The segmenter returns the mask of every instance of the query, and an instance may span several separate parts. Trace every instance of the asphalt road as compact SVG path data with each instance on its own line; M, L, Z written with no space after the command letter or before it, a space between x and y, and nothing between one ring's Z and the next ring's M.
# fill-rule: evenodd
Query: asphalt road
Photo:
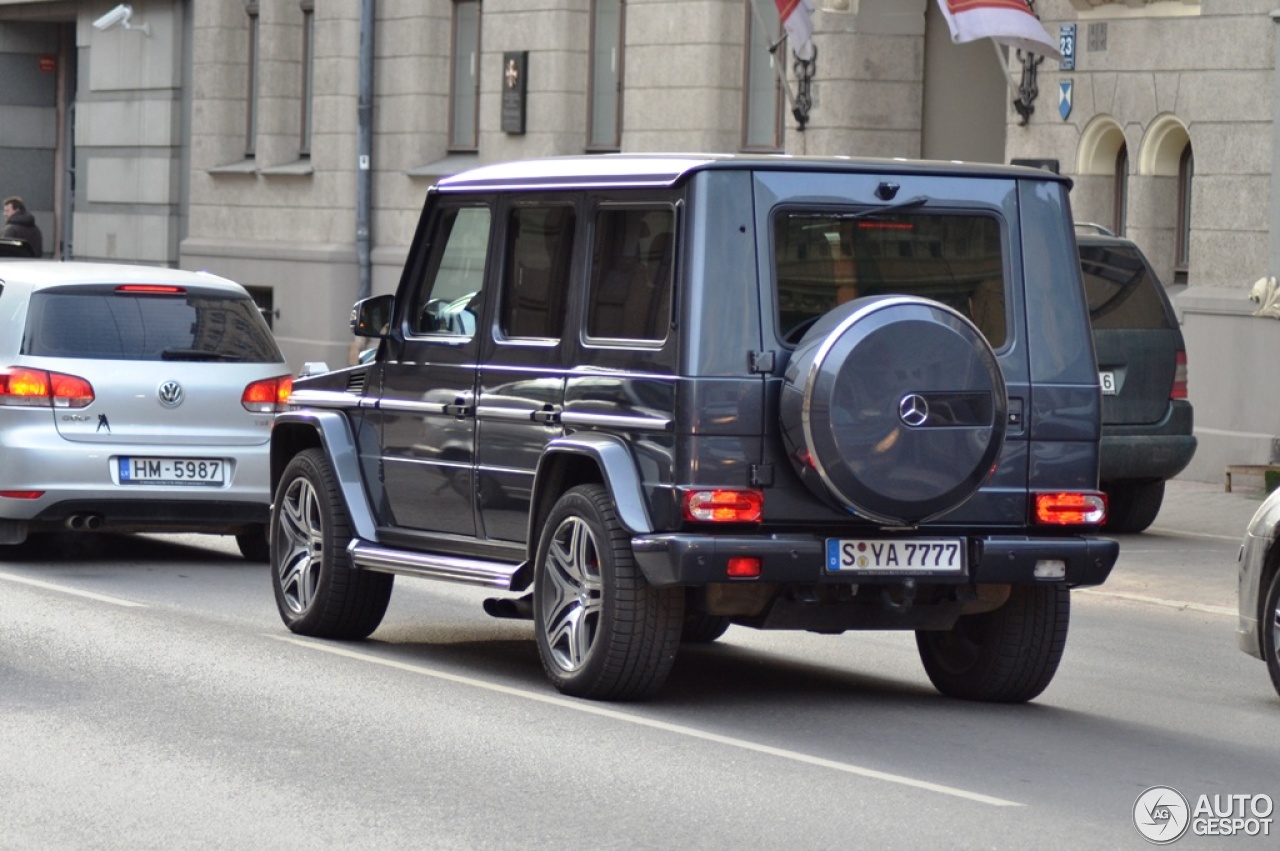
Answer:
M478 609L485 591L399 579L384 626L369 641L347 644L296 639L278 621L265 567L241 562L231 541L206 537L66 538L24 546L0 563L0 848L780 848L1146 848L1132 821L1133 802L1148 786L1169 785L1187 795L1280 794L1280 705L1261 663L1235 650L1234 635L1235 551L1257 497L1177 484L1151 533L1123 537L1121 562L1107 586L1074 594L1071 633L1059 675L1041 698L1025 706L987 706L942 698L928 684L909 634L873 632L828 636L733 629L716 645L685 649L661 698L644 704L605 704L562 698L545 682L527 622L491 620ZM1266 838L1185 836L1174 848L1280 847L1275 830Z

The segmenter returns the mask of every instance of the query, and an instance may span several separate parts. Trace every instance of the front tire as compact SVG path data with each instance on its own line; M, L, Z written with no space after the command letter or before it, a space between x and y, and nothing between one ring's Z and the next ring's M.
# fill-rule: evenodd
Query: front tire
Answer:
M288 463L277 488L272 511L271 563L275 597L282 620L295 633L316 637L350 640L365 638L377 628L385 614L393 584L393 575L353 569L346 548L351 536L349 520L334 474L322 450L313 448L301 452Z
M1272 574L1265 596L1259 625L1262 635L1262 650L1274 688L1280 695L1280 570Z
M549 514L537 549L533 605L538 650L545 671L558 690L569 695L602 700L633 700L649 697L663 685L673 664L683 624L684 592L681 588L656 589L648 585L634 560L628 534L619 521L606 488L593 484L577 486L564 494Z
M926 672L936 688L945 695L975 701L1017 703L1029 701L1044 691L1055 674L1065 648L1069 619L1070 598L1067 586L1036 586L1014 585L1007 603L994 611L960 617L950 631L916 631L917 647Z

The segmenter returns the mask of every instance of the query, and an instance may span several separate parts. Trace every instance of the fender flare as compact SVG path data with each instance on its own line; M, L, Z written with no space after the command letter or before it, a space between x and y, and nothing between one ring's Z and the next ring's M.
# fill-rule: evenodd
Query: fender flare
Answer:
M589 432L552 439L539 460L534 482L534 501L530 507L528 538L531 558L540 531L539 518L545 516L544 501L549 489L541 486L552 476L549 471L557 456L570 455L588 458L600 469L605 485L614 499L619 521L628 532L634 535L651 533L653 528L641 486L640 477L631 451L621 439L613 435Z
M325 454L338 481L340 496L344 503L355 536L366 541L377 542L376 524L360 470L357 444L349 422L343 414L333 411L300 410L284 412L278 415L273 427L271 447L271 491L273 498L281 476L290 458L303 448L318 444ZM297 437L300 431L315 435L315 441Z

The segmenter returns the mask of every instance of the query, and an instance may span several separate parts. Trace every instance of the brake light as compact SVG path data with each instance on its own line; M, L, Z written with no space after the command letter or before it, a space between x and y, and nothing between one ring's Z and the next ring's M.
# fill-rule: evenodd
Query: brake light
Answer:
M1187 387L1188 370L1187 363L1187 356L1185 350L1178 350L1176 355L1174 379L1170 394L1170 399L1184 399L1188 398Z
M184 287L169 285L141 284L124 284L116 287L114 291L137 294L176 295L185 294L186 290Z
M1038 525L1101 525L1106 519L1107 500L1104 494L1097 492L1057 492L1053 493L1036 493L1034 499L1035 512L1034 520Z
M728 489L686 490L683 495L683 511L685 519L702 522L737 523L759 523L762 517L763 492L756 490Z
M728 559L726 567L726 576L732 578L757 578L761 575L762 563L760 557L750 556L735 556Z
M43 491L4 490L0 492L0 497L16 499L22 499L31 500L41 498L45 492Z
M242 405L246 410L257 413L276 413L284 410L292 388L292 375L285 375L253 382L246 386L242 395Z
M94 392L90 383L81 377L42 370L13 366L0 371L0 405L11 406L71 408L85 408L94 401Z

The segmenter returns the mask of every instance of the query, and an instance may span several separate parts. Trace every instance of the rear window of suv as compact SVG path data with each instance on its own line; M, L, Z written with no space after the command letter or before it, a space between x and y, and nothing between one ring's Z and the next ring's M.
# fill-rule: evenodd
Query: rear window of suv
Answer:
M992 216L955 214L894 214L870 216L852 211L781 210L775 217L775 254L779 328L784 340L795 343L808 325L835 306L858 297L887 294L911 294L939 301L973 320L994 348L1003 345L1007 336L1004 273L1000 220Z
M1149 269L1137 247L1121 245L1083 245L1079 246L1084 284L1092 325L1095 330L1128 329L1165 329L1175 327L1160 290L1161 285Z
M261 363L281 362L283 358L252 298L217 292L188 290L172 294L122 293L112 288L49 289L32 294L22 348L26 355L69 358L157 361L174 360Z

